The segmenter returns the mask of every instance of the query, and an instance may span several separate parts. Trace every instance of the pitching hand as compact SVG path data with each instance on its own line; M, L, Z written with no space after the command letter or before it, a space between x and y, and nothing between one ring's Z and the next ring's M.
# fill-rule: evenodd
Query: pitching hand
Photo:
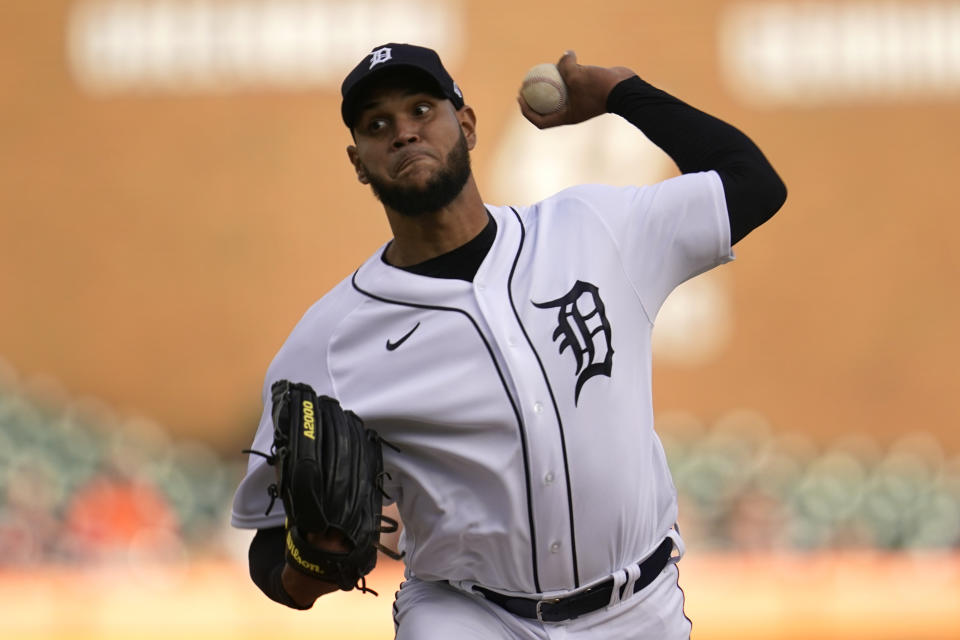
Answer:
M557 126L582 122L606 112L606 102L610 92L619 82L636 74L626 67L604 67L578 64L575 52L569 51L558 60L557 68L567 88L568 98L565 107L556 113L541 115L532 110L521 96L517 98L522 114L533 124L541 129Z

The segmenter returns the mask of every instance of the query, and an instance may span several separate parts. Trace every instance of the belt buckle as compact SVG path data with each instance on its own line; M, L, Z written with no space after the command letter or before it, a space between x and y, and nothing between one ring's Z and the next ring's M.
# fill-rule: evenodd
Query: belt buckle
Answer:
M548 598L542 599L537 601L536 606L536 619L541 623L548 622L552 621L545 621L542 616L543 616L542 606L546 603L547 604L555 604L559 603L563 599L558 597Z

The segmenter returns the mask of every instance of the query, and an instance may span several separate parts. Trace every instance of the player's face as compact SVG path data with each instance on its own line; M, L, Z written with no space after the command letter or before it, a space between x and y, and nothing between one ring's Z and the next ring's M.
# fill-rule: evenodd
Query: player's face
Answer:
M362 107L353 129L356 145L347 149L360 181L371 186L376 196L388 207L404 215L413 216L436 211L446 206L459 195L470 176L469 152L475 141L473 112L468 106L457 112L449 101L421 88L405 86L381 86L369 93L362 102Z

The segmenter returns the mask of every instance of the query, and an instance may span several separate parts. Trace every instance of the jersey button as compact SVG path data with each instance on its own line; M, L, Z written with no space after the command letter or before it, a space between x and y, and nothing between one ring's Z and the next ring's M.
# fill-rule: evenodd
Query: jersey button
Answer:
M560 542L555 541L550 545L550 549L551 553L555 553L559 552L561 546Z
M553 484L555 478L553 472L547 472L543 479L544 483L544 484L548 486Z
M534 403L533 408L534 412L538 414L543 412L543 404L539 401Z

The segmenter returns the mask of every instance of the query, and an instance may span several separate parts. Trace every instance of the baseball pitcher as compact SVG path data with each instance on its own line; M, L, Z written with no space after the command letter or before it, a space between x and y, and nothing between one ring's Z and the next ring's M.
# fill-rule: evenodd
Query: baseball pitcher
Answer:
M527 207L485 204L471 170L470 155L478 140L476 115L434 50L393 42L373 49L342 82L342 115L352 139L346 153L358 179L382 204L394 237L304 313L266 372L263 413L233 506L232 524L257 531L250 548L250 576L269 598L302 610L333 589L366 589L365 578L376 559L380 533L397 525L382 514L381 505L395 503L404 526L399 545L406 571L392 610L398 640L688 639L677 565L685 550L677 522L677 496L653 420L651 397L651 331L664 300L681 282L733 259L732 246L774 214L785 202L786 187L756 145L739 130L651 86L626 67L582 66L571 51L557 62L565 101L545 116L518 97L520 111L538 128L572 125L609 112L628 120L675 161L683 174L650 186L577 185Z

